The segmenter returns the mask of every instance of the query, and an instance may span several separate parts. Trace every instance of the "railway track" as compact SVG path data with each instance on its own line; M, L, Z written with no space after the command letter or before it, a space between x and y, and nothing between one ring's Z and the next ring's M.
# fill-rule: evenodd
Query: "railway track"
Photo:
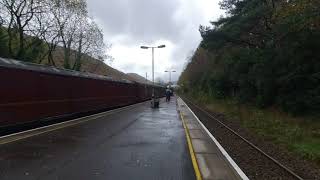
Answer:
M228 151L230 151L233 157L238 164L243 169L250 179L296 179L300 180L307 179L314 179L314 177L308 177L304 178L299 175L286 165L283 164L261 149L226 124L213 115L183 96L183 99L197 115L201 120L201 121L205 121L204 124L209 125L208 129L218 138Z

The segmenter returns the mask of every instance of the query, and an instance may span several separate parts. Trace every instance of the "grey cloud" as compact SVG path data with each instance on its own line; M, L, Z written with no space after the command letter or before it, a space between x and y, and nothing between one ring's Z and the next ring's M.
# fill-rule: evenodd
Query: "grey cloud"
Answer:
M141 44L151 45L157 42L168 42L173 45L169 59L172 66L178 73L173 74L173 80L177 79L183 68L190 53L196 49L201 39L198 29L199 25L211 21L210 17L205 17L203 9L208 1L204 0L121 0L88 0L89 10L90 14L94 17L103 28L105 33L105 37L108 43L118 44L127 48L138 48ZM143 74L148 70L148 66L139 65L131 63L128 60L115 58L116 63L120 61L124 63L118 63L117 67L126 72L133 72ZM163 73L158 73L163 79L167 79L167 74ZM136 59L136 57L131 57L131 59Z
M163 1L155 0L110 0L106 1L98 0L89 0L89 8L92 15L100 20L98 21L102 23L108 36L124 36L123 42L130 43L142 42L151 43L159 39L164 39L172 41L177 41L181 31L184 26L183 22L176 21L175 17L180 5L179 1L175 0L161 0Z

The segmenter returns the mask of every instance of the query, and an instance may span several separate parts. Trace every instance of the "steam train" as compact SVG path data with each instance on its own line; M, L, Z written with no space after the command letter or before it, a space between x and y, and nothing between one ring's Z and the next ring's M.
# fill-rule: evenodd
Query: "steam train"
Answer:
M23 125L42 122L47 122L52 120L69 118L97 112L140 102L150 99L152 94L152 86L138 83L126 80L118 80L105 76L62 69L41 65L17 61L9 59L0 58L0 131ZM155 86L155 96L159 97L163 95L165 90L162 86Z

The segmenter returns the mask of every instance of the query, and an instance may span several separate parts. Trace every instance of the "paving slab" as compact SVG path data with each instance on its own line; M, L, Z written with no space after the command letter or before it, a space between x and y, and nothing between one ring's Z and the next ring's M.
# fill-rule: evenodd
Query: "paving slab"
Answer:
M188 129L193 130L201 130L201 126L197 123L186 123L186 127L187 125Z
M208 180L226 180L237 179L237 178L234 173L230 173L230 168L220 155L216 154L197 154L197 161L201 170L203 178L203 179Z
M201 130L197 129L194 129L192 130L193 129L189 130L190 135L192 139L209 139L208 135L207 134L202 131L204 130L199 129Z
M216 146L212 141L201 139L194 138L196 139L192 139L192 143L194 148L195 153L213 153L218 154L220 155L221 153L217 146Z

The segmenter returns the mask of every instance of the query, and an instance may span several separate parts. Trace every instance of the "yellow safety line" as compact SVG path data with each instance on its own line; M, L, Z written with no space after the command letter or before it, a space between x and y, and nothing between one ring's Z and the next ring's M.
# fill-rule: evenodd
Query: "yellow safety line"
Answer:
M186 136L189 149L190 154L196 177L197 180L202 180L202 178L200 170L196 159L196 155L195 155L192 143L190 136L189 131L185 123L184 118L182 113L180 111L180 114L184 128Z

